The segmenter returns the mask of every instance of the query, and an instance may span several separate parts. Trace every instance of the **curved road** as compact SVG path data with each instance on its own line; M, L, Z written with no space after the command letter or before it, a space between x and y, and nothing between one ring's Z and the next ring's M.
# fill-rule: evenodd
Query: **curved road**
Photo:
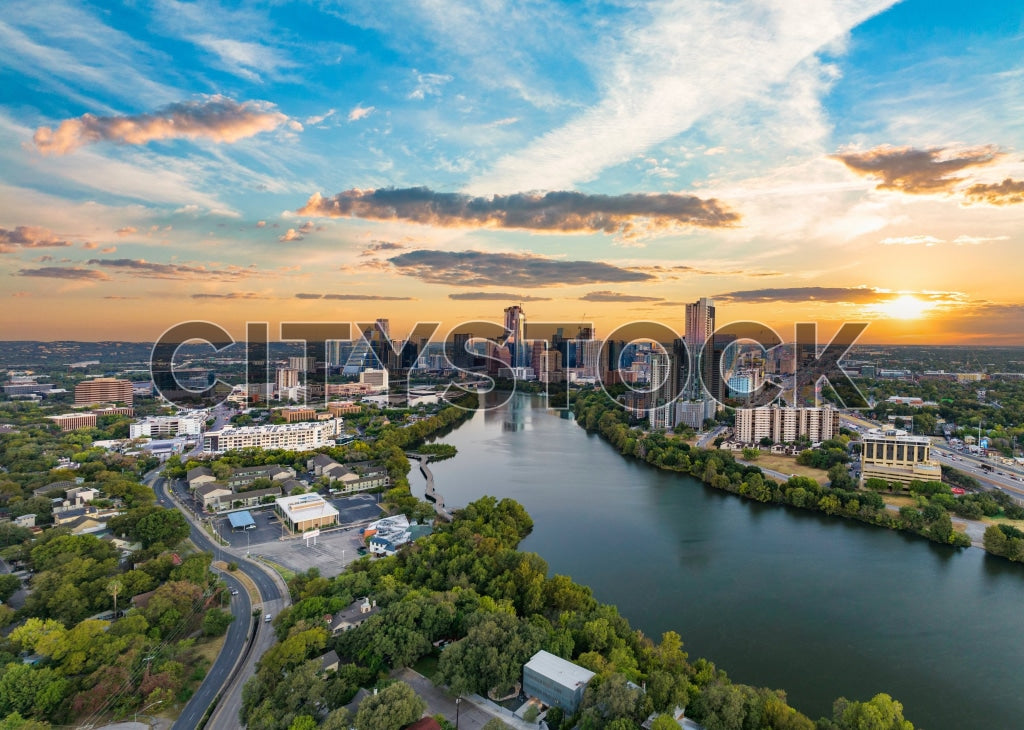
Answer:
M238 726L237 717L241 702L241 691L245 681L254 673L256 660L273 644L275 637L270 625L260 621L257 625L256 637L251 650L246 655L253 607L243 585L230 574L222 572L229 585L240 592L232 599L232 612L236 619L229 627L225 643L217 659L195 695L189 701L173 727L182 730L195 728L215 698L224 693L207 726L213 728ZM261 567L242 557L235 556L239 571L252 580L260 593L261 609L274 615L287 604L288 599L274 579ZM206 532L182 510L189 522L191 540L199 549L216 555L218 549L230 552L227 548L216 545ZM179 508L165 490L165 478L152 473L146 477L160 505L172 509ZM238 665L244 653L245 663Z

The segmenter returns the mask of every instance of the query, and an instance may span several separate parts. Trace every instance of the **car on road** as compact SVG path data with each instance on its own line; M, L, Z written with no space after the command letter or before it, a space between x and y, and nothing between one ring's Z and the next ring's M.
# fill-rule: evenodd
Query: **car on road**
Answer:
M268 613L268 614L265 615L264 620L265 623L270 623L272 620L272 615Z
M239 591L236 589L232 588L229 593L233 596L238 595Z

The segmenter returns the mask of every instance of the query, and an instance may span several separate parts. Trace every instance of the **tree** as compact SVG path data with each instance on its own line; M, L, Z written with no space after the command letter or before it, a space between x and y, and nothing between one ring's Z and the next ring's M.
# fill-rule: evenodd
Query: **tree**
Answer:
M10 597L20 589L21 585L21 581L17 576L10 574L2 574L0 577L0 602L4 602L8 601Z
M753 461L758 459L760 455L760 449L751 447L744 447L742 451L742 455L744 460L749 461Z
M678 730L679 725L676 722L672 716L665 714L659 714L651 724L651 730Z
M210 636L221 636L226 632L229 625L234 621L235 617L230 613L218 608L212 608L206 612L202 621L202 630L205 635Z
M354 723L357 730L397 730L419 719L426 708L426 704L407 683L398 681L380 690L376 695L368 697L360 704Z
M833 727L837 730L914 730L912 723L903 718L903 706L887 694L881 693L866 702L852 702L844 698L837 699L833 708Z
M124 589L124 585L122 581L115 577L108 581L106 587L107 592L113 597L113 607L115 618L117 614L117 602L118 596Z

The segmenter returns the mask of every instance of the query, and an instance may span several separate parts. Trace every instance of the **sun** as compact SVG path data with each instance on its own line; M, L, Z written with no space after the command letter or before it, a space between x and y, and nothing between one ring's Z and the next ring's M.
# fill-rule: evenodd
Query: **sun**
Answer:
M910 294L904 294L895 298L871 305L871 312L890 318L907 320L920 318L924 316L936 305L932 302L926 301Z

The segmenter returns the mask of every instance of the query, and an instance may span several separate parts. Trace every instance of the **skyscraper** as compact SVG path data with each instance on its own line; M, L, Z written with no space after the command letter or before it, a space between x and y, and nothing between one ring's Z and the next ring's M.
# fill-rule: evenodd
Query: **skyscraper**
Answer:
M526 315L520 305L514 305L504 309L505 318L504 322L506 333L509 339L511 358L511 368L524 368L528 366L529 353L525 340Z
M685 313L685 341L692 362L696 364L690 386L688 397L694 400L704 400L708 394L715 395L710 391L715 381L714 375L717 368L712 347L702 354L702 350L715 331L715 306L710 298L702 297L692 304L687 303Z

